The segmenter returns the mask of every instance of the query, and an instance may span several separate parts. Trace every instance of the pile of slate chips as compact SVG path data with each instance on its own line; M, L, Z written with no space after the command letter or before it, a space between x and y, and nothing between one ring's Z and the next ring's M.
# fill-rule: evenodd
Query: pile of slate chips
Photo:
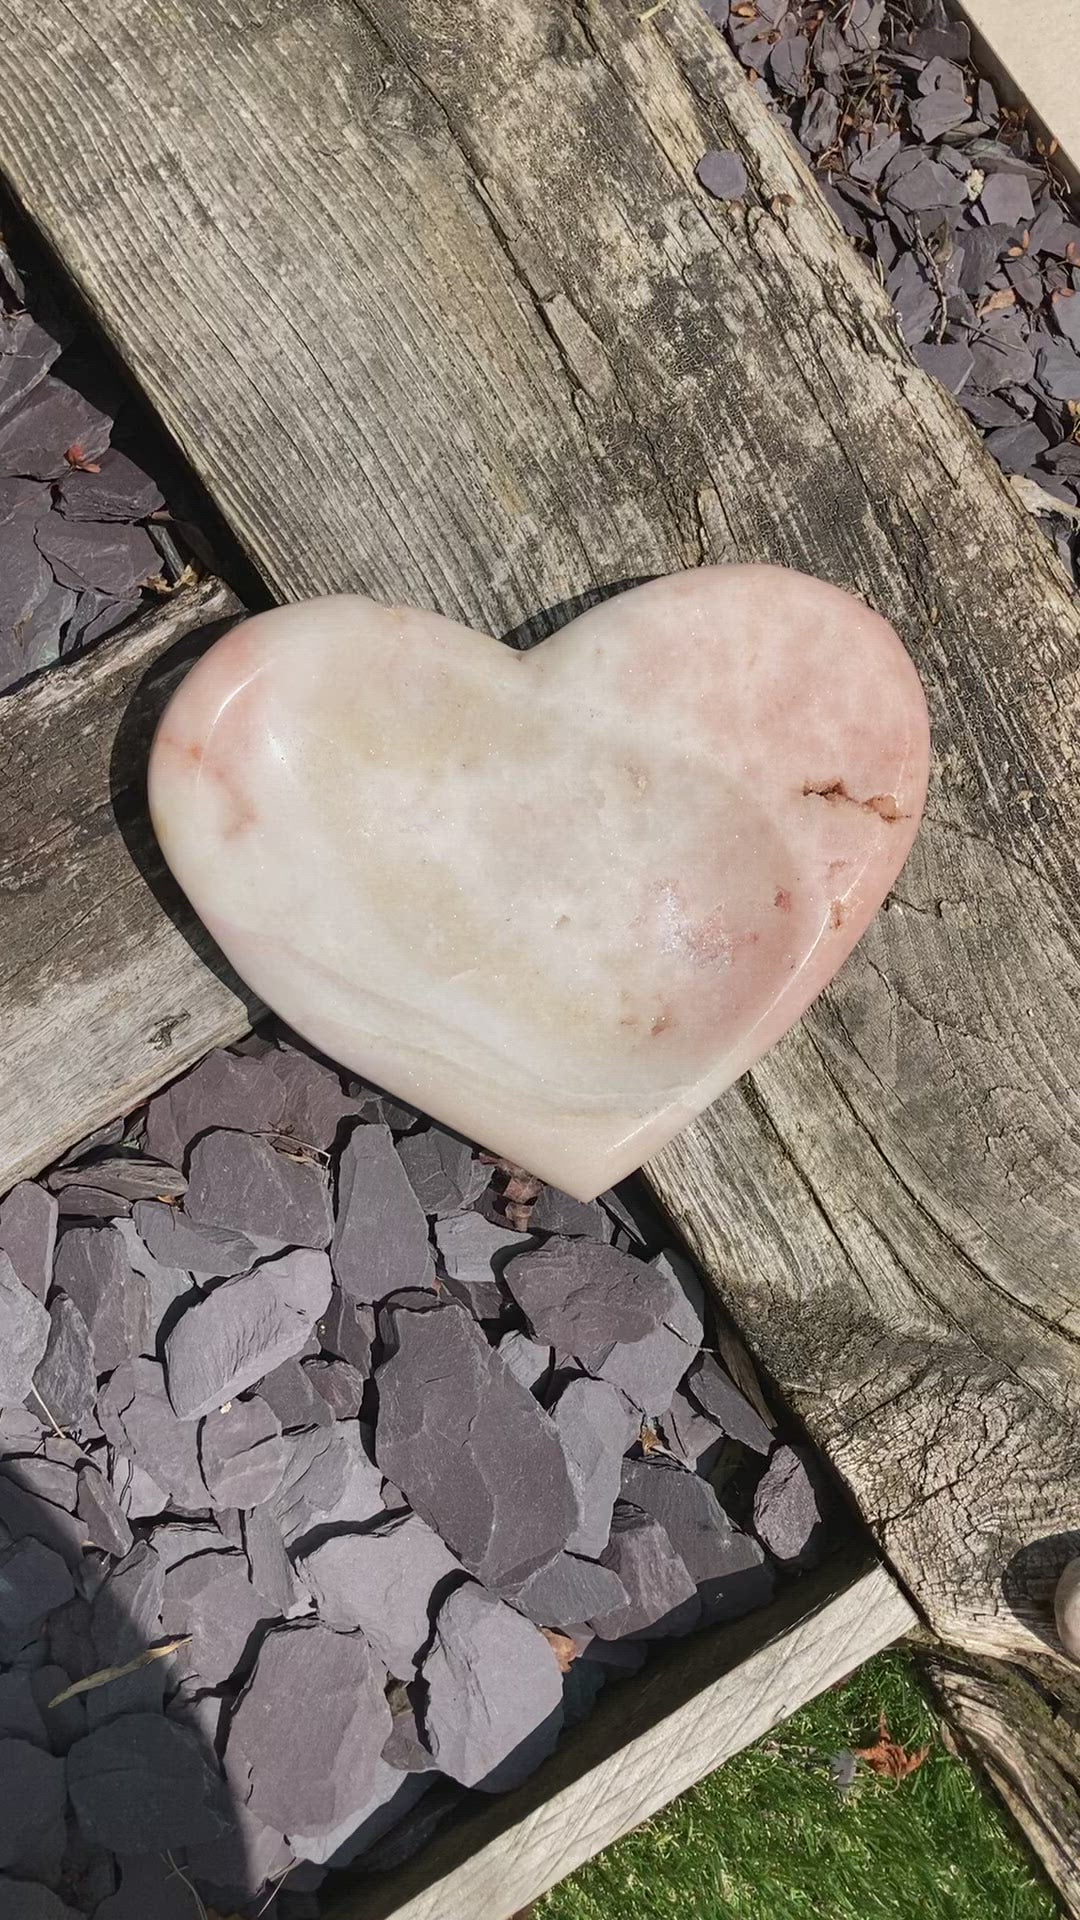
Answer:
M646 1206L612 1193L586 1205L549 1188L521 1203L521 1183L460 1140L286 1039L255 1034L234 1051L215 1051L126 1125L110 1126L0 1206L0 1920L192 1920L194 1894L219 1914L315 1915L327 1866L385 1866L409 1854L468 1793L496 1794L525 1780L608 1682L636 1671L655 1642L746 1614L821 1554L827 1530L819 1481L805 1452L779 1438L748 1365L742 1391L718 1360L700 1283Z

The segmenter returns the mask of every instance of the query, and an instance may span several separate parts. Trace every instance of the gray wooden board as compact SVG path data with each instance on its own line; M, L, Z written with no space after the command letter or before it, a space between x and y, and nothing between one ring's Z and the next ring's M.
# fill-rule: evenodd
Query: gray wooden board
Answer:
M155 717L191 653L238 611L235 597L217 581L182 592L139 621L129 633L0 701L0 1056L0 1193L102 1122L137 1105L153 1088L218 1042L244 1030L251 1001L227 975L204 964L213 947L170 883L144 816L145 754Z
M630 0L356 0L187 0L0 0L0 161L279 596L356 586L504 632L611 583L712 558L794 563L862 593L892 619L917 657L930 698L937 753L925 829L892 901L833 989L782 1048L651 1170L656 1184L769 1368L823 1442L934 1627L981 1658L1048 1658L1067 1701L1074 1685L1022 1569L1040 1542L1080 1543L1077 1064L1080 1032L1075 725L1080 611L1052 554L950 400L909 362L886 303L714 30L689 0L653 12ZM693 175L711 145L739 148L750 172L746 204L710 202Z
M560 1880L901 1636L914 1623L914 1613L886 1572L848 1555L788 1591L775 1605L761 1613L666 1648L640 1677L603 1693L588 1721L570 1735L527 1785L437 1835L416 1861L388 1876L361 1880L330 1905L326 1920L508 1920Z

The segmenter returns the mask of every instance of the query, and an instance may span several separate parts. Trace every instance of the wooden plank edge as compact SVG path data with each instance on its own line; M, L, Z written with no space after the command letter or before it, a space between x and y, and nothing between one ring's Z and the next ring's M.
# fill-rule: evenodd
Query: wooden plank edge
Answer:
M641 1677L606 1690L594 1710L527 1784L436 1835L415 1861L385 1876L356 1878L328 1905L327 1920L508 1920L558 1882L909 1631L917 1617L889 1574L859 1551L841 1556L760 1613L662 1650Z

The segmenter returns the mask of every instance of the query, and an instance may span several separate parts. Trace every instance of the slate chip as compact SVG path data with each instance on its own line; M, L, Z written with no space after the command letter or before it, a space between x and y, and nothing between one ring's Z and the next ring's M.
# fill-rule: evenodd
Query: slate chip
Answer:
M376 1374L379 1396L376 1450L380 1469L472 1572L494 1584L519 1582L562 1549L579 1520L578 1504L557 1432L534 1399L491 1350L478 1326L461 1308L449 1305L422 1312L391 1308L383 1314L389 1353Z
M628 1596L616 1572L594 1560L563 1552L514 1591L507 1590L504 1596L514 1607L536 1623L556 1629L566 1629L596 1615L610 1613L627 1604Z
M344 1121L360 1118L366 1109L364 1100L345 1093L339 1074L328 1065L293 1047L282 1047L269 1057L270 1068L284 1095L277 1127L279 1132L310 1148L326 1152L333 1147Z
M21 1282L9 1257L0 1252L0 1406L19 1405L30 1393L35 1372L44 1356L50 1333L50 1319L44 1307L34 1293Z
M366 1378L371 1371L372 1351L375 1335L375 1311L372 1305L348 1298L336 1284L332 1289L330 1302L317 1328L323 1349L349 1363Z
M537 1627L477 1585L465 1584L450 1595L439 1610L434 1641L423 1667L426 1696L423 1712L423 1736L440 1770L463 1785L500 1792L523 1782L553 1749L563 1722L562 1678L551 1646Z
M692 1398L728 1436L757 1453L768 1454L773 1444L773 1434L760 1415L735 1385L726 1372L712 1355L703 1352L693 1361L685 1380L686 1389Z
M704 154L695 171L698 181L713 198L724 201L741 201L747 193L748 179L745 164L737 152L712 149Z
M611 1241L613 1225L610 1217L596 1200L583 1202L553 1187L547 1186L542 1189L531 1211L529 1218L529 1232L548 1232L569 1236L582 1235L599 1240Z
M65 1771L64 1762L25 1740L0 1737L0 1777L5 1787L0 1799L0 1869L16 1868L37 1858L40 1850L49 1852L58 1842L60 1854L64 1843Z
M522 1331L514 1330L500 1338L496 1349L499 1356L517 1380L531 1391L543 1388L551 1373L554 1358L552 1349L532 1339Z
M167 1390L165 1374L160 1364L144 1356L118 1366L98 1400L98 1417L110 1441L120 1454L126 1455L184 1510L197 1511L210 1503L201 1471L198 1453L198 1428L194 1419L179 1415Z
M258 1381L281 1362L301 1352L330 1297L330 1267L325 1253L301 1247L261 1266L254 1273L226 1281L183 1313L166 1339L165 1350L169 1395L179 1417L190 1421L210 1413Z
M582 1366L616 1386L646 1414L662 1414L693 1357L702 1335L700 1285L685 1262L678 1272L670 1256L662 1256L665 1264L648 1266L618 1250L583 1239L552 1239L542 1248L510 1260L503 1279L526 1316L533 1336L576 1358Z
M54 1272L56 1286L73 1300L89 1330L97 1373L106 1373L143 1352L148 1342L151 1317L149 1291L145 1277L137 1274L130 1264L122 1238L112 1226L74 1227L65 1232L57 1245Z
M675 1550L665 1529L651 1516L628 1504L617 1504L610 1540L601 1557L601 1564L617 1574L628 1597L623 1604L592 1617L588 1623L601 1639L614 1640L631 1636L647 1639L671 1637L691 1631L700 1618L701 1606L694 1578Z
M36 1538L14 1541L0 1550L0 1623L6 1633L33 1627L48 1614L72 1598L75 1590L70 1572L63 1558Z
M1080 401L1080 353L1063 340L1043 346L1037 354L1038 380L1044 391L1054 399L1065 401Z
M226 1750L226 1771L234 1787L246 1780L248 1811L278 1832L324 1833L336 1827L374 1787L382 1747L391 1730L391 1714L384 1697L385 1673L361 1634L339 1634L320 1624L305 1624L275 1629L262 1642L254 1672L232 1712Z
M359 1415L364 1395L366 1380L366 1374L342 1359L329 1360L320 1358L303 1361L303 1370L317 1392L327 1403L335 1419L342 1420L355 1418Z
M199 1136L214 1130L246 1129L253 1133L276 1131L282 1122L286 1093L272 1054L255 1057L214 1049L187 1074L151 1099L147 1112L146 1137L148 1151L166 1162L183 1166L188 1149Z
M490 1169L474 1159L470 1145L443 1129L434 1125L423 1131L406 1136L397 1145L397 1152L416 1197L425 1214L439 1218L462 1211L483 1193L490 1181Z
M756 1535L779 1563L791 1569L813 1566L820 1559L826 1533L826 1522L822 1498L811 1471L812 1457L805 1450L781 1445L775 1451L755 1491L753 1507L753 1525Z
M246 1559L241 1554L212 1554L185 1559L165 1573L160 1620L168 1637L190 1636L190 1643L176 1656L179 1670L196 1676L201 1687L217 1687L230 1680L244 1661L257 1628L272 1617L272 1607L253 1587Z
M773 1576L757 1541L737 1528L724 1512L707 1482L676 1464L658 1459L625 1462L620 1490L625 1501L659 1522L697 1586L703 1618L711 1622L736 1618L769 1601L773 1591Z
M578 1522L566 1540L566 1550L583 1555L599 1555L608 1540L615 1502L619 1494L623 1454L636 1437L639 1424L616 1389L604 1381L581 1377L568 1383L550 1414L563 1448L578 1505ZM578 1613L574 1618L583 1619L588 1614Z
M218 1129L201 1136L191 1150L185 1212L193 1220L255 1236L266 1236L295 1247L325 1248L334 1229L326 1174L317 1163L280 1153L267 1141L242 1132Z
M974 358L969 348L962 341L939 344L920 344L915 347L915 357L924 370L931 374L950 392L958 394L970 378L974 368Z
M332 1424L334 1416L329 1404L319 1392L314 1381L296 1359L289 1359L265 1376L260 1383L260 1396L272 1410L285 1434L317 1426L328 1427Z
M62 350L62 342L26 311L0 314L0 415L11 415L42 380Z
M134 1226L152 1256L164 1267L186 1271L200 1277L228 1278L250 1271L261 1253L256 1241L239 1232L192 1221L182 1209L163 1202L143 1200L135 1204L132 1217Z
M980 197L980 204L989 222L1014 227L1034 219L1034 206L1029 184L1023 177L1007 172L988 172Z
M67 450L78 445L87 459L96 459L108 445L113 420L82 394L54 374L47 373L18 407L11 409L0 423L0 473L44 480L62 478L70 471Z
M434 1273L426 1218L386 1125L362 1125L354 1129L341 1153L337 1183L337 1218L330 1252L334 1276L343 1294L353 1302L374 1303L403 1288L433 1287Z
M226 1823L220 1784L195 1736L159 1714L131 1713L105 1723L74 1744L67 1757L68 1790L80 1830L86 1839L122 1854L155 1854L218 1837Z
M506 1296L498 1277L512 1256L533 1244L530 1236L499 1225L476 1212L467 1212L436 1221L434 1230L446 1291L481 1319L497 1319L506 1307Z
M257 1397L233 1402L228 1412L213 1411L202 1421L199 1432L199 1450L201 1469L213 1506L250 1509L271 1497L280 1484L284 1473L286 1455L280 1423L265 1400Z
M77 1428L93 1406L96 1392L96 1378L92 1343L85 1320L72 1300L58 1290L49 1309L50 1326L45 1352L34 1373L33 1388L59 1426Z
M291 1435L282 1484L268 1503L287 1546L297 1550L314 1529L338 1523L353 1526L384 1515L381 1472L369 1457L362 1432L357 1422Z
M156 481L127 454L114 447L108 447L96 463L100 471L73 470L59 483L58 498L62 512L68 519L100 522L144 520L165 506L165 499Z
M310 1590L320 1617L331 1627L349 1629L360 1627L383 1665L399 1679L410 1680L431 1634L433 1599L441 1598L447 1582L462 1575L461 1565L439 1537L414 1514L389 1518L362 1533L342 1534L323 1543L300 1562L300 1575Z
M16 1185L0 1204L0 1251L7 1255L18 1278L43 1304L46 1300L51 1282L57 1229L58 1209L55 1199L37 1182L25 1181Z
M76 1516L85 1529L90 1543L100 1551L116 1557L124 1557L134 1544L130 1523L120 1507L113 1489L97 1468L89 1465L82 1468L79 1474Z

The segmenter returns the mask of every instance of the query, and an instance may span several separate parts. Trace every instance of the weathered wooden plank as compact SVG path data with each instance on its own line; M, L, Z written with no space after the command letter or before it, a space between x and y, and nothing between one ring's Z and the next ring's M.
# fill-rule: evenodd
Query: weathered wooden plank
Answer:
M229 976L164 870L142 806L146 750L156 715L195 647L206 643L239 610L234 595L219 582L209 581L163 604L116 641L0 700L0 1005L0 1191L39 1168L92 1127L123 1112L213 1044L235 1036L247 1026L250 998Z
M599 585L712 557L796 563L862 592L894 621L916 653L932 700L937 762L925 831L888 912L801 1031L653 1170L654 1179L784 1390L798 1402L939 1631L994 1657L1037 1645L1042 1609L1006 1578L1018 1555L1042 1536L1080 1527L1076 1272L1080 1154L1074 1103L1080 1028L1075 739L1080 613L1051 554L953 406L906 358L885 303L709 24L688 4L642 18L634 0L384 0L384 5L150 0L0 0L1 160L278 594L358 586L504 631ZM738 146L751 172L747 204L717 206L694 185L695 162L708 144Z
M332 1906L326 1920L508 1920L546 1890L907 1631L916 1617L886 1572L846 1558L796 1587L767 1612L666 1648L632 1686L617 1686L602 1695L588 1721L572 1733L527 1785L436 1837L415 1862L384 1879L361 1880Z

